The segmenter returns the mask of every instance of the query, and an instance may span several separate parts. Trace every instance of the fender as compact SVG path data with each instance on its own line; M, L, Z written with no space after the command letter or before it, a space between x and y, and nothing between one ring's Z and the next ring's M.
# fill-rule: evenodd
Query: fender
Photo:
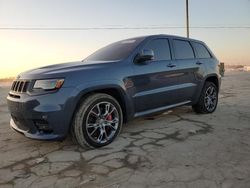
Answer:
M85 84L78 85L73 91L71 96L73 96L73 101L72 99L73 104L72 109L75 109L72 111L75 111L80 102L84 97L85 96L90 93L95 92L99 90L108 89L114 89L119 92L121 98L123 102L124 111L127 113L125 114L126 120L132 119L134 112L134 104L132 98L126 93L126 89L123 82L119 80L103 80L101 81L97 81L89 82ZM72 118L73 118L74 113L71 114Z

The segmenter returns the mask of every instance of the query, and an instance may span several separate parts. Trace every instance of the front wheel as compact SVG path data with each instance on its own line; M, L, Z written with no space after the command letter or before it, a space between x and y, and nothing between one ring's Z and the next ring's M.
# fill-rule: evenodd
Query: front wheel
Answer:
M201 95L197 104L193 105L193 110L198 113L203 113L203 114L207 113L211 113L215 111L217 106L218 100L218 89L216 85L214 83L206 81L205 84L201 93Z
M86 98L80 105L76 113L75 114L72 126L73 132L75 136L77 142L83 147L85 146L94 148L101 147L107 145L113 141L119 133L121 129L123 121L123 116L121 108L118 102L111 96L106 94L98 93L99 94L94 94Z

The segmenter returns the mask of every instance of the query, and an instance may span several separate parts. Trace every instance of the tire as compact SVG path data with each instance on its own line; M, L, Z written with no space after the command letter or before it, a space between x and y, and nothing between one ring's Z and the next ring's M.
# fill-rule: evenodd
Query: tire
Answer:
M74 126L71 126L70 131L70 137L73 143L74 144L78 144L74 131Z
M116 99L109 95L101 93L97 93L89 96L80 104L75 114L73 121L72 127L73 133L78 144L83 147L94 148L102 147L111 143L117 136L120 132L122 127L123 121L123 117L122 110L119 104Z
M216 109L218 101L218 89L216 85L213 83L208 81L206 82L205 83L201 93L198 103L192 106L194 111L197 113L207 114L208 113L213 113Z

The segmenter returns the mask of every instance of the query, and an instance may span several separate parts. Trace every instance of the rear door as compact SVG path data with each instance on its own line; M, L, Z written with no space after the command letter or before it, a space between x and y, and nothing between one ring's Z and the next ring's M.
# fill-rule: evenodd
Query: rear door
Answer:
M195 60L196 65L198 65L199 71L199 75L201 76L205 75L206 71L206 66L213 63L212 55L210 53L207 48L203 43L199 42L191 42L192 46L193 46L196 58L196 62Z
M172 42L174 51L174 55L177 62L179 68L178 71L180 73L179 78L179 90L175 93L178 98L179 102L184 101L189 101L191 102L196 90L197 86L197 81L196 77L197 77L199 72L199 68L196 62L194 50L191 44L188 40L180 39L173 39Z
M175 72L177 69L176 63L172 60L169 42L168 38L158 38L156 39L152 39L143 47L139 50L147 49L145 50L153 50L154 54L154 60L143 63L137 64L133 64L134 74L132 78L135 88L134 98L135 100L136 112L141 115L145 111L159 108L168 105L173 104L176 102L174 97L175 93L175 85L179 82L176 78Z

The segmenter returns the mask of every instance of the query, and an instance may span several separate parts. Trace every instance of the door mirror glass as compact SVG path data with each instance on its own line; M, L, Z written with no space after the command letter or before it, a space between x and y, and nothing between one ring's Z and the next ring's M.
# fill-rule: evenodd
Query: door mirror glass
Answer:
M141 63L147 61L153 60L154 58L154 54L153 50L144 49L139 53L138 53L135 59L136 64L137 63Z

